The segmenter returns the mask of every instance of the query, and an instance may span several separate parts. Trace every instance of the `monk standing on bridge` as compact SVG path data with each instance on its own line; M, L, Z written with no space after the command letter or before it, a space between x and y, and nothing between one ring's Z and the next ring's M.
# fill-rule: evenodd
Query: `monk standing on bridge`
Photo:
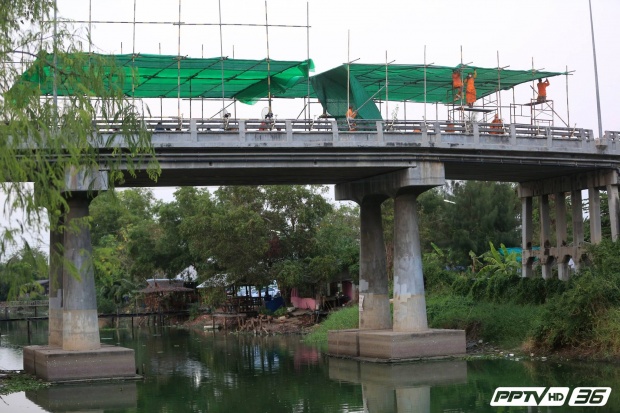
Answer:
M503 123L501 119L499 118L498 114L495 114L495 116L491 123L490 127L492 131L489 133L494 134L502 134L503 132L501 131Z
M461 77L461 73L460 69L454 69L452 75L452 83L453 89L454 101L461 99L462 95L463 82Z
M541 103L546 102L547 98L547 94L546 89L550 84L549 80L547 78L544 83L540 78L537 84L537 86L538 92L537 103Z
M466 102L469 107L473 107L473 105L476 100L476 92L475 85L474 81L477 76L477 72L475 69L472 76L470 72L465 80L466 92Z
M349 106L349 107L346 113L346 118L349 128L350 131L355 131L356 127L355 118L358 112L353 110L352 106Z

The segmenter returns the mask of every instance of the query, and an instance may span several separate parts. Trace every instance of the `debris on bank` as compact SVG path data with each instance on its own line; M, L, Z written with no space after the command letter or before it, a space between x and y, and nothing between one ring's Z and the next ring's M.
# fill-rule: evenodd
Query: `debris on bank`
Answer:
M257 335L306 334L314 325L318 324L321 314L315 311L299 309L292 307L287 310L285 315L279 316L260 314L254 317L250 317L245 314L221 314L215 313L202 315L193 320L187 322L186 326L207 331L217 331L221 330L229 332L246 333Z

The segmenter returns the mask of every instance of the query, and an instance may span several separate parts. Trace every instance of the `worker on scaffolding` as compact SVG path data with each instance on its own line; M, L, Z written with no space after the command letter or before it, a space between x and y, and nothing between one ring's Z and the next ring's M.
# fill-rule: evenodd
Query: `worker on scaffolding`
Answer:
M460 100L462 96L463 82L461 76L461 70L458 68L453 70L452 77L452 83L454 99L452 100L455 101Z
M349 106L349 107L346 113L346 118L349 128L350 131L355 131L356 127L355 118L358 112L353 110L352 106Z
M494 134L500 134L504 133L501 130L503 126L503 121L500 119L498 114L496 113L493 120L492 119L491 125L490 127L492 131L489 133Z
M537 102L537 103L541 103L546 102L547 98L547 94L546 90L550 83L548 79L549 78L547 78L544 83L540 78L537 84L538 93Z
M465 80L466 92L466 102L469 107L473 107L474 102L476 101L476 97L475 80L477 76L477 72L475 69L473 73L468 74Z

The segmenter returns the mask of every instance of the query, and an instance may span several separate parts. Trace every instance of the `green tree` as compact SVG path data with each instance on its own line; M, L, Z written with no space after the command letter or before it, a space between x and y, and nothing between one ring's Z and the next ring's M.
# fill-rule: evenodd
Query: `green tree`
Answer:
M0 300L17 300L25 297L33 293L43 293L43 287L35 281L46 279L48 275L48 271L47 256L41 251L37 249L31 249L27 244L23 248L11 256L8 261L0 266L0 294L1 292Z
M454 260L460 264L464 264L468 262L469 251L474 251L477 255L486 250L489 242L511 246L520 245L520 239L518 229L520 224L519 220L520 204L512 184L493 182L465 181L453 181L449 189L453 203L446 208L446 216L448 236L445 243L436 243L441 247L450 249L454 255Z
M19 241L21 235L20 226L28 226L40 229L48 221L54 230L62 221L60 217L69 210L63 190L66 173L71 170L106 170L112 187L127 174L135 174L136 169L146 167L153 178L158 173L149 134L141 121L141 115L123 94L121 86L127 80L124 72L107 58L80 53L80 45L65 24L55 22L54 15L55 0L19 0L3 4L0 13L0 57L4 63L0 68L0 111L2 118L0 125L0 187L9 196L9 202L5 204L5 214L24 210L23 218L15 214L10 217L12 222L21 221L19 225L4 229L0 249L0 253L4 253L8 245ZM118 130L105 139L99 138L93 121L97 118L116 125ZM43 82L54 83L59 98L40 97L40 86ZM121 136L126 143L126 148L120 149L114 140ZM22 65L9 62L20 62L24 57L31 60ZM34 188L22 185L23 181L34 183Z

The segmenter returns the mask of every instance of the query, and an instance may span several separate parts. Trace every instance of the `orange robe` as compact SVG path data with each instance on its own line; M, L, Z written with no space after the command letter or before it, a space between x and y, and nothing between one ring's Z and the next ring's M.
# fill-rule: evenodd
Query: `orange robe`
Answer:
M455 89L459 88L459 89L463 87L463 85L461 77L460 72L453 72L452 75L453 88Z
M538 95L541 98L546 98L547 95L546 90L547 86L551 85L547 78L547 80L544 82L540 81L537 83Z
M476 91L474 81L476 74L474 73L475 74L471 77L467 77L465 80L466 88L466 103L469 105L473 105L473 104L476 100Z
M491 125L491 129L496 130L501 129L502 127L502 120L497 117L496 117L492 120ZM493 134L501 134L501 132L499 131L494 131L490 133Z

